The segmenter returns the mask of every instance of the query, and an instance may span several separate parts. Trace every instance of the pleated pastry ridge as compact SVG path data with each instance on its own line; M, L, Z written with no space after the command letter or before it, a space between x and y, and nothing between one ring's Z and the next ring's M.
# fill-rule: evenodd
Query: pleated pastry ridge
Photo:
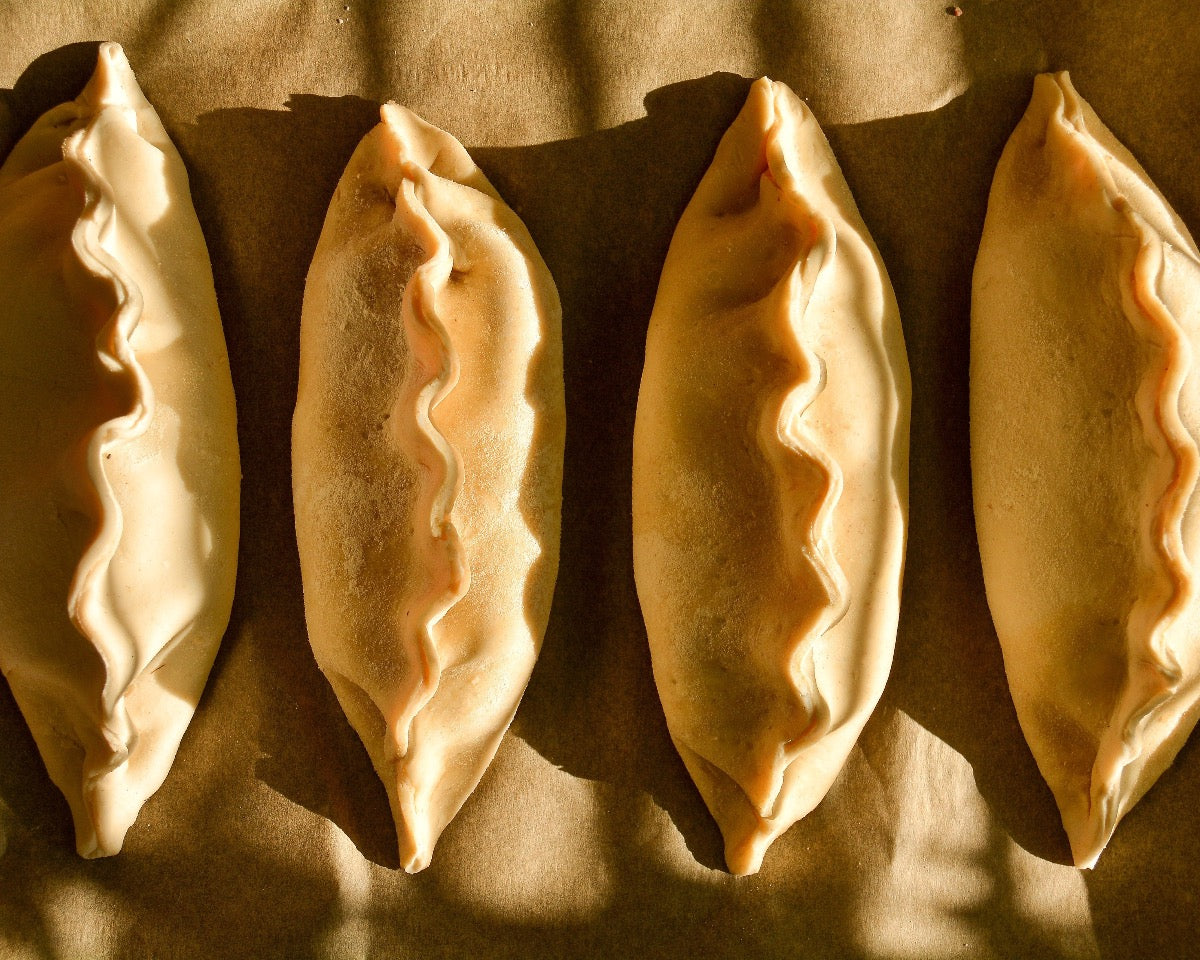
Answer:
M102 698L102 735L112 754L108 757L86 757L83 795L90 808L96 780L125 762L136 743L137 731L130 719L123 698L135 676L131 669L121 669L121 663L137 664L132 642L107 615L105 576L121 540L123 513L104 466L107 453L144 434L154 413L154 394L147 375L137 359L130 340L142 316L143 298L134 278L99 242L102 232L113 229L114 203L109 184L88 157L90 125L70 136L64 143L63 155L71 175L76 178L85 198L84 210L72 234L72 246L84 268L105 285L117 307L96 338L96 358L113 379L112 390L127 395L128 411L99 425L86 440L86 482L94 496L96 530L75 571L67 601L68 612L78 631L94 645L106 667ZM85 94L102 106L114 96L113 53L103 52L96 75Z
M551 279L527 232L456 139L391 102L351 158L334 195L306 283L297 405L293 425L293 488L308 632L314 653L388 792L403 869L414 873L429 865L438 838L478 784L516 711L545 630L557 561L564 423L561 371L561 312Z
M1156 508L1148 512L1145 542L1147 564L1156 566L1161 588L1140 597L1128 615L1129 675L1115 711L1112 739L1100 743L1093 775L1092 796L1094 831L1092 843L1097 855L1113 832L1134 785L1125 774L1130 762L1144 751L1143 729L1154 712L1179 690L1183 675L1167 632L1194 595L1192 571L1182 543L1182 518L1196 487L1198 457L1196 445L1183 428L1178 416L1179 392L1191 365L1190 349L1176 322L1154 291L1162 257L1161 239L1123 203L1118 204L1142 239L1130 283L1132 304L1126 304L1127 315L1139 334L1158 347L1168 359L1164 365L1151 367L1135 401L1149 444L1161 461L1160 477L1146 493ZM1083 862L1096 862L1089 854Z
M1180 394L1194 359L1187 338L1157 292L1163 266L1163 236L1122 197L1109 166L1121 162L1091 136L1079 97L1065 74L1055 76L1062 99L1055 118L1078 137L1078 144L1094 165L1114 209L1124 217L1139 246L1126 283L1123 309L1135 333L1155 347L1165 361L1150 365L1134 400L1147 442L1159 462L1157 470L1148 470L1146 501L1154 506L1146 512L1144 547L1146 566L1157 570L1160 588L1138 597L1127 618L1130 671L1115 710L1111 732L1099 745L1091 786L1092 834L1090 842L1072 841L1090 851L1079 858L1091 866L1112 834L1134 787L1125 771L1144 748L1142 732L1151 715L1179 689L1183 674L1166 632L1193 597L1192 568L1184 549L1182 530L1183 516L1194 493L1200 464L1200 451L1179 417Z
M1106 224L1109 233L1096 233L1097 256L1108 256L1121 302L1109 304L1126 322L1129 345L1123 360L1133 380L1132 395L1125 399L1137 422L1143 453L1136 477L1108 476L1110 497L1127 499L1136 518L1136 541L1125 545L1135 574L1127 601L1112 597L1112 616L1122 618L1121 671L1107 724L1096 733L1094 756L1083 796L1070 784L1063 758L1071 754L1065 745L1051 746L1048 731L1026 732L1042 772L1054 789L1077 866L1093 867L1121 819L1171 761L1194 723L1194 655L1179 646L1190 642L1196 592L1184 525L1193 503L1200 467L1194 422L1189 429L1183 410L1192 408L1185 392L1194 378L1195 319L1180 318L1178 296L1164 286L1178 281L1180 269L1200 280L1200 259L1189 233L1128 151L1118 142L1079 96L1065 73L1045 74L1036 78L1033 101L1012 142L1013 156L1023 156L1031 170L1021 170L1007 157L998 170L991 204L1037 194L1039 177L1067 184L1080 204L1092 204L1094 222ZM990 598L1007 596L1002 565L984 563ZM1014 688L1023 724L1034 723L1032 694ZM994 610L1002 645L1009 641L1004 609ZM1081 679L1088 669L1101 668L1078 662L1073 669ZM1080 471L1102 471L1105 464L1078 464ZM1106 653L1099 642L1093 655L1095 665ZM1167 279L1168 257L1174 265L1175 282ZM988 242L1004 243L997 226ZM980 322L997 323L995 314L982 315ZM989 534L981 534L986 556L990 548ZM991 469L978 453L980 471ZM1097 282L1083 272L1079 283Z
M659 691L672 739L725 839L727 864L736 875L757 872L769 844L824 797L881 691L894 643L907 481L891 459L907 443L907 374L896 306L882 266L816 120L787 87L764 78L755 83L680 221L663 272L650 326L634 438L633 514L635 575ZM853 487L846 480L847 459L857 472Z
M417 517L428 517L428 531L414 530L416 541L422 545L426 568L443 571L443 579L424 599L424 610L417 608L412 655L420 665L419 681L393 721L398 799L404 814L397 827L410 832L406 844L417 850L427 848L429 840L412 833L425 818L415 807L420 801L403 771L404 761L412 748L414 718L437 693L441 668L433 627L470 587L470 569L451 515L463 479L460 456L434 423L436 407L453 388L459 375L458 359L449 333L436 313L437 292L445 286L453 268L449 238L421 202L416 186L425 171L405 155L405 145L395 126L386 122L390 111L384 107L385 129L396 137L403 180L396 197L397 211L403 214L428 257L416 270L404 293L402 315L407 341L415 361L398 406L412 413L410 443L417 460L427 469L418 498Z
M775 89L769 101L772 113L763 145L765 175L779 188L785 217L807 241L780 280L776 317L778 342L794 385L785 392L777 406L768 402L758 437L764 457L783 477L798 470L817 474L815 489L800 490L791 509L784 509L778 541L794 552L788 567L806 569L819 585L820 599L808 606L806 625L791 636L779 653L780 668L794 689L794 723L798 735L780 744L778 759L766 783L737 782L758 815L767 821L777 816L786 770L805 745L829 733L830 711L817 681L813 658L815 645L844 614L850 602L849 587L830 540L830 521L845 481L840 467L805 425L804 415L828 384L825 362L806 342L802 332L812 294L832 260L837 240L832 224L806 202L791 146L794 135L792 116L778 104L781 92Z

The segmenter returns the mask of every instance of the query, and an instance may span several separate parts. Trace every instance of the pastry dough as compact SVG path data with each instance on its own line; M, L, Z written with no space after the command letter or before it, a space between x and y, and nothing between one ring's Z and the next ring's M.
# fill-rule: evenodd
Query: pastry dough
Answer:
M1037 76L1030 105L1003 152L993 183L973 281L971 364L971 434L975 515L987 593L1017 714L1035 759L1058 804L1077 865L1093 866L1121 818L1171 762L1196 721L1200 618L1191 563L1200 545L1200 518L1194 506L1200 422L1200 384L1193 361L1200 326L1200 258L1188 231L1147 176L1061 73Z
M633 543L635 576L652 654L655 678L673 740L725 837L727 864L736 875L756 872L771 841L819 803L837 775L881 693L890 669L896 634L906 525L910 383L897 306L886 273L824 135L809 110L786 86L763 78L756 82L683 215L671 243L650 323L634 433L633 470Z
M293 427L294 499L308 629L314 652L387 789L397 827L401 864L411 873L428 865L437 838L477 784L499 745L526 686L546 627L557 567L565 422L560 307L553 283L525 228L455 139L392 102L354 153L333 198L307 280L302 318L299 392Z
M238 543L240 480L233 390L206 247L192 206L185 169L154 111L142 94L119 45L101 44L96 72L77 100L49 110L14 148L0 171L0 500L0 663L51 775L72 806L79 852L86 857L115 854L144 801L163 783L199 698L231 611Z

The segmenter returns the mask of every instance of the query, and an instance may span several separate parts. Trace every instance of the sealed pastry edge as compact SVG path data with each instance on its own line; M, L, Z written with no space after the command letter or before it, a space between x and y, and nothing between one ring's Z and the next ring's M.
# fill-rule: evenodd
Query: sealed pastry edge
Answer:
M109 755L99 758L72 734L58 729L37 731L39 753L45 736L69 741L83 753L77 800L73 783L56 782L72 807L79 855L90 858L119 854L125 837L146 802L164 783L188 723L155 729L155 759L163 769L139 772L135 786L124 778L130 760L139 757L139 725L129 714L127 698L149 681L183 640L193 637L201 612L138 668L137 643L108 609L109 586L105 580L125 532L125 515L104 463L114 452L145 434L156 413L155 391L131 341L144 315L144 300L136 278L104 244L121 212L112 185L93 160L90 141L99 119L113 110L131 135L168 158L163 181L174 171L187 191L186 172L151 104L145 99L120 44L101 42L94 73L76 100L59 105L42 116L29 133L36 136L49 124L53 128L70 125L73 129L62 141L61 156L67 176L83 196L83 207L70 235L70 248L85 274L109 288L115 308L96 336L96 361L127 387L128 410L95 426L85 443L86 482L95 498L96 527L75 568L63 607L80 638L96 651L105 677L95 708L98 728L91 731L104 743ZM210 615L220 609L220 628L206 642L195 662L203 665L202 689L230 613L233 570L204 605ZM9 680L24 713L27 694L18 665L9 671ZM7 186L41 167L5 177ZM189 196L180 216L195 219ZM228 565L236 565L236 525ZM236 505L240 490L225 491ZM14 157L22 147L23 137L9 154ZM70 721L91 724L92 715ZM43 696L39 691L29 703L34 706ZM212 266L205 260L210 288ZM236 436L229 440L237 457ZM227 356L223 377L229 379Z
M1159 566L1161 575L1172 583L1171 594L1161 605L1138 598L1126 618L1126 673L1108 727L1099 740L1091 772L1085 819L1078 825L1059 802L1076 867L1093 868L1121 819L1169 766L1196 721L1196 702L1184 707L1171 734L1148 747L1142 736L1153 717L1195 700L1200 693L1184 676L1167 634L1182 612L1197 599L1191 565L1183 546L1182 523L1200 472L1200 450L1180 419L1178 403L1185 380L1194 373L1194 356L1188 333L1166 307L1158 292L1166 244L1200 269L1200 254L1185 226L1129 151L1118 141L1074 88L1066 71L1036 76L1030 105L1009 142L1044 113L1047 124L1071 142L1099 184L1104 198L1125 222L1139 246L1128 274L1120 276L1123 312L1135 336L1158 347L1168 360L1161 372L1149 367L1134 401L1147 442L1156 457L1170 464L1168 481L1158 494L1143 545L1143 565ZM1130 198L1120 184L1132 179L1140 196ZM1147 559L1144 549L1149 544L1153 556ZM1000 189L998 175L991 190ZM1003 157L997 171L1006 169Z
M414 387L406 378L396 405L410 408L417 437L425 450L433 452L441 470L441 481L432 487L423 483L413 514L429 517L427 547L443 553L451 573L439 594L427 596L417 647L409 656L421 666L420 680L397 710L385 718L385 735L382 745L368 743L356 721L352 723L388 793L397 832L401 865L410 874L428 867L440 834L470 797L487 770L516 712L516 704L486 745L470 789L455 801L444 822L429 829L428 800L406 778L404 767L413 750L412 735L417 718L439 691L441 666L434 628L471 588L471 568L451 514L464 481L462 460L452 443L436 425L436 407L453 391L459 379L459 360L453 340L434 305L454 269L451 238L424 204L422 182L432 177L473 192L516 221L502 227L531 277L531 294L539 317L548 315L561 327L561 311L553 281L528 232L455 137L390 100L380 107L380 121L355 148L356 155L376 133L397 156L388 161L400 176L391 199L421 248L424 257L405 286L399 308L404 335L414 355L421 352L432 375ZM367 708L382 715L379 704L352 677L333 670L318 656L318 665L329 680L348 719ZM551 542L542 545L552 579L557 569L559 528L552 523ZM430 152L421 137L436 139L440 149ZM535 647L540 647L544 626L540 632L531 626ZM300 402L293 428L293 451L298 433ZM561 467L563 437L558 437L558 455ZM554 444L552 436L542 439L538 446ZM322 255L325 229L314 262ZM306 394L302 372L299 396Z
M830 481L802 551L827 588L827 600L816 623L796 644L788 659L792 682L807 678L808 684L796 683L797 697L811 717L803 736L785 744L767 817L736 780L672 733L672 738L695 781L702 771L706 778L728 780L755 812L756 826L744 825L745 834L719 817L706 790L700 791L725 834L727 863L735 876L757 873L769 844L819 804L826 791L796 816L777 819L790 768L814 745L831 746L834 738L845 742L840 768L882 693L882 683L867 696L871 707L864 712L859 703L839 722L833 723L813 671L813 652L828 631L839 622L852 602L848 583L827 542L828 529L842 485L841 467L816 444L805 441L803 414L826 386L824 360L809 349L799 331L805 311L835 252L839 236L832 223L810 205L791 165L800 163L786 134L794 121L783 102L790 100L798 111L797 122L811 125L839 177L851 214L847 228L873 259L884 302L879 347L885 359L887 381L895 395L891 404L889 444L885 452L907 464L911 385L897 310L895 329L887 322L888 302L896 304L884 265L845 182L828 141L807 106L783 84L764 77L755 82L733 126L739 123L754 97L766 97L772 116L762 135L766 167L762 175L772 179L794 207L804 212L805 225L815 232L783 283L798 285L800 308L788 323L798 351L814 367L815 377L795 383L783 404L772 442L823 467ZM907 525L907 470L902 478L893 475L891 497L899 527L896 603L902 586ZM898 623L893 616L888 661L890 667ZM871 597L878 598L881 590L872 584ZM695 193L688 207L697 202L703 185Z

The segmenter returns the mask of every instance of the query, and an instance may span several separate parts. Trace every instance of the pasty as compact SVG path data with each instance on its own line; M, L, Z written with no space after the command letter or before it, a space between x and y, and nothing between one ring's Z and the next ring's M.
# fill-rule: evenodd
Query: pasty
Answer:
M910 383L897 305L883 265L823 134L808 108L783 83L758 79L679 222L668 252L650 322L634 432L633 471L633 546L636 583L651 649L654 674L672 739L725 837L727 865L734 874L755 873L770 842L819 803L836 777L881 693L890 669L896 636L906 527Z
M484 774L525 690L546 627L557 569L565 424L560 304L552 281L526 229L454 138L391 102L351 158L331 204L307 279L302 316L299 388L293 427L294 502L309 636L315 655L386 787L397 828L401 864L411 873L427 866L437 839Z
M995 174L973 280L971 351L971 449L975 515L986 590L1020 724L1042 774L1056 798L1077 866L1093 866L1119 821L1171 762L1196 722L1200 615L1191 563L1200 548L1200 517L1195 504L1200 387L1194 360L1200 323L1200 255L1188 231L1143 171L1061 73L1037 76L1029 108L1005 148Z
M0 600L0 664L52 777L71 805L79 853L90 857L116 854L143 803L163 783L201 693L231 610L238 544L240 476L232 383L206 247L190 198L187 173L153 109L141 93L120 46L102 43L95 73L79 97L46 113L14 148L0 171Z

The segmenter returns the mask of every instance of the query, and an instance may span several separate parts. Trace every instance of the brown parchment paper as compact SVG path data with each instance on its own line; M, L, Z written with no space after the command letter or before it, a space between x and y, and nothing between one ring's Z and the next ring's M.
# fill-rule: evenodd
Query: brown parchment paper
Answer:
M48 107L78 94L103 39L119 40L186 162L211 255L237 393L244 479L242 548L233 621L170 778L145 807L120 856L90 863L75 856L67 806L49 780L7 687L0 684L0 956L50 958L233 957L719 957L1181 957L1195 950L1200 873L1200 748L1193 742L1122 824L1095 872L1070 868L1057 813L1018 730L984 597L969 497L967 395L969 281L993 167L1041 69L1069 69L1080 91L1139 159L1193 231L1200 227L1200 10L1189 0L961 0L957 18L938 0L718 0L657 5L629 0L427 0L370 4L360 0L0 0L0 151ZM790 84L819 116L887 264L900 302L913 378L911 524L896 662L883 700L826 801L771 848L760 876L737 880L722 871L720 836L670 744L654 686L631 573L630 494L631 435L645 330L662 261L675 222L754 77L765 73ZM384 792L307 647L290 503L289 440L303 281L331 192L352 148L392 97L458 136L529 226L563 297L568 429L561 570L546 645L514 724L485 780L440 841L431 868L413 878L400 872Z

